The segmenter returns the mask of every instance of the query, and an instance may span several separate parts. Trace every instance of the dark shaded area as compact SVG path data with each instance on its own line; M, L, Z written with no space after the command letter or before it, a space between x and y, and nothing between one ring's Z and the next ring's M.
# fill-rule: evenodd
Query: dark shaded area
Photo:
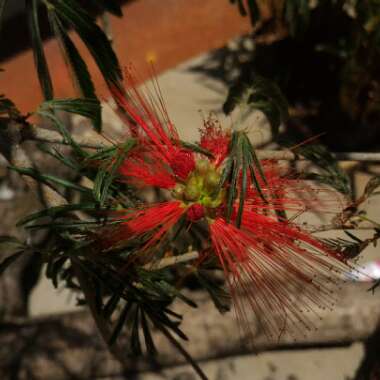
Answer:
M82 330L74 326L72 327L64 326L60 320L55 320L48 323L30 325L21 329L18 325L4 324L0 325L0 330L2 334L6 333L6 338L7 344L0 350L1 364L0 372L3 379L15 380L28 379L37 379L41 378L39 372L35 369L36 351L38 354L38 360L44 362L49 362L58 368L65 378L72 380L80 379L84 375L89 375L89 378L94 378L99 371L100 362L96 360L92 360L83 365L83 370L75 371L61 354L62 348L62 342L67 345L66 349L75 348L86 348L92 346L96 356L96 351L101 349L98 338L89 334L85 334Z
M366 32L357 18L353 18L343 11L341 4L332 5L330 1L312 11L309 27L304 33L280 39L272 43L261 43L250 49L247 43L256 40L249 36L242 40L235 49L225 48L213 53L206 64L195 66L190 70L202 73L225 82L233 92L232 84L238 89L251 84L258 74L277 83L295 112L288 122L284 138L294 141L301 141L322 133L320 141L327 145L329 149L337 151L374 150L379 147L380 135L380 52L376 31L371 34Z
M365 344L365 355L363 360L353 380L380 380L380 325L373 335L369 337Z
M21 52L31 47L29 31L27 23L27 17L25 11L16 14L10 18L3 20L1 33L1 37L0 62L4 61ZM53 37L53 34L50 28L49 23L45 9L45 7L40 7L40 26L42 39L46 40ZM95 4L91 1L80 1L80 3L85 4L86 8L90 10L93 16L99 16L100 13ZM134 1L135 0L115 0L121 4ZM5 14L7 14L7 7L5 10Z
M116 361L109 368L110 358L103 343L90 322L85 320L80 323L80 319L74 313L71 319L69 314L64 318L53 318L22 325L9 323L0 324L1 341L0 356L0 377L5 380L24 380L55 379L58 373L60 378L69 380L90 379L101 378L114 375L120 378L133 379L136 372L133 366L133 361L128 362L128 368L124 371Z

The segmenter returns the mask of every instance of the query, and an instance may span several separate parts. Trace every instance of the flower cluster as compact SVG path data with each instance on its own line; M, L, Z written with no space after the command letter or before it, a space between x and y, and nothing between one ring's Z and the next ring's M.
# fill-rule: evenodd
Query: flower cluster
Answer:
M318 312L319 308L330 308L333 302L329 283L334 283L334 272L345 271L344 258L292 222L281 216L286 211L298 212L305 209L305 200L298 195L302 185L300 181L281 175L278 163L271 161L261 161L264 180L254 181L253 172L245 182L241 178L234 184L221 180L230 151L232 132L223 130L214 119L205 120L197 150L189 148L190 144L183 144L168 114L159 91L157 97L145 95L136 88L132 75L128 75L128 89L123 93L115 89L113 94L119 106L123 109L132 134L138 143L119 169L122 180L141 188L153 187L165 190L168 196L166 201L147 205L134 209L123 210L123 220L108 237L113 245L139 238L143 243L142 253L148 251L152 252L184 216L190 225L201 222L208 226L210 252L216 256L225 274L227 284L233 300L237 317L245 327L250 308L260 322L264 332L269 336L278 337L284 331L295 331L309 328L308 313ZM236 190L232 205L232 211L227 218L227 195L231 186L246 188L243 210L240 223L236 223L241 193Z

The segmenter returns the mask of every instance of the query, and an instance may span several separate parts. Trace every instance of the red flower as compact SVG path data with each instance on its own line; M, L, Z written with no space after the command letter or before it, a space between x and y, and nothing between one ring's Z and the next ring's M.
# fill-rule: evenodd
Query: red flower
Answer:
M263 327L268 336L280 336L284 330L294 331L309 327L307 312L318 312L319 308L330 307L332 302L329 286L333 281L331 272L345 270L343 258L296 225L278 217L278 213L286 211L301 212L315 202L314 196L305 201L305 197L299 197L300 192L309 193L309 189L302 186L301 182L284 176L275 162L269 161L262 162L266 183L259 178L261 189L268 201L266 202L253 185L249 182L240 229L234 225L235 214L229 224L224 216L227 189L219 187L224 162L229 153L230 133L225 133L214 119L206 120L201 132L200 146L213 154L213 159L184 148L181 144L176 130L169 118L160 91L157 89L158 100L149 99L136 88L132 75L128 75L129 89L126 96L115 89L114 97L129 117L127 120L132 133L139 141L138 146L125 161L120 170L125 181L142 186L152 186L171 190L172 200L136 210L124 210L124 221L116 230L112 236L114 243L131 239L143 239L145 248L153 249L186 212L189 222L194 223L202 219L208 222L210 234L210 243L223 268L239 320L246 326L247 305L262 322ZM239 202L236 198L234 207L236 212Z

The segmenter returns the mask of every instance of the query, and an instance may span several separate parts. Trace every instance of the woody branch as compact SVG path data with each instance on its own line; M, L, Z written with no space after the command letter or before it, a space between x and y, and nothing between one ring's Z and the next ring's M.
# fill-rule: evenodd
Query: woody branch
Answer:
M58 132L40 127L36 125L28 125L23 131L21 135L22 141L32 140L42 142L56 144L67 144L67 143ZM256 151L259 159L271 159L279 161L303 161L308 159L300 155L296 154L291 150L259 150ZM339 161L375 162L380 162L380 153L374 152L332 152L332 155ZM83 136L75 135L75 140L81 147L89 149L99 149L110 145L109 141L105 139L102 135L95 132L90 132Z

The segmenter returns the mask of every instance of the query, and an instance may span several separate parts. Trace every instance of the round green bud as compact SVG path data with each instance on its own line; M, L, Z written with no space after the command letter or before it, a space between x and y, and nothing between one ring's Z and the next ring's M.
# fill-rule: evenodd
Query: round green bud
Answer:
M220 176L218 172L214 170L208 172L205 178L205 184L208 190L214 190L219 184L220 180Z
M204 159L200 159L196 161L195 168L196 166L196 171L200 174L206 174L210 167L209 161Z
M197 184L192 183L188 183L185 190L184 195L185 199L189 201L194 201L198 200L201 194L201 192Z

